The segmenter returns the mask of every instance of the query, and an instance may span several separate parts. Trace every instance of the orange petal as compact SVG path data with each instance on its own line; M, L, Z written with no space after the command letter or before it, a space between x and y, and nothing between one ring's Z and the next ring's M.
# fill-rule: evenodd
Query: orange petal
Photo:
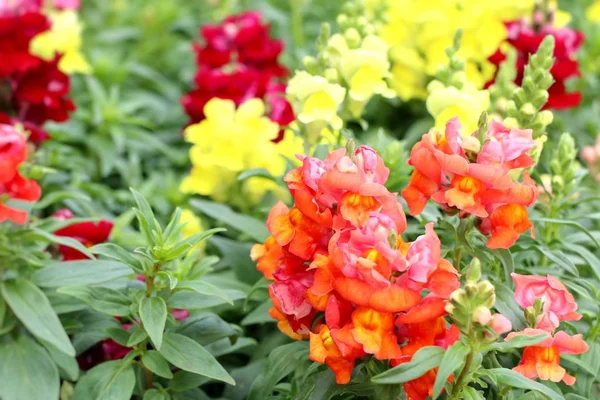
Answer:
M399 312L408 310L418 304L421 300L420 294L412 290L398 286L393 285L385 288L375 290L369 300L369 304L374 310L385 312Z
M374 290L371 286L361 280L345 277L339 277L334 280L334 287L341 297L359 306L365 306L369 305L369 301Z
M405 314L401 314L396 319L397 323L412 324L422 322L440 317L446 314L445 308L446 300L436 297L425 297L419 304L412 308Z

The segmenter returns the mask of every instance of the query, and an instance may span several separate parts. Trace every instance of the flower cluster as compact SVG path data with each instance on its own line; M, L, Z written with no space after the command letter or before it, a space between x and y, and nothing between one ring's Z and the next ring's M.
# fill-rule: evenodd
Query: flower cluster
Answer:
M559 280L552 276L529 276L513 273L512 277L515 284L515 298L517 302L525 311L525 316L529 326L524 331L510 333L507 337L508 341L520 336L529 336L544 335L548 336L542 342L524 349L522 358L519 364L514 370L531 379L538 378L555 382L563 381L566 385L574 385L576 378L568 374L564 368L560 366L560 354L582 354L588 350L588 346L584 341L581 334L571 336L563 331L554 332L562 321L580 320L581 316L577 311L577 305L573 296Z
M430 198L449 212L458 212L460 217L473 215L479 219L481 232L491 235L487 243L488 248L508 248L518 239L519 235L533 227L528 218L527 206L533 205L539 195L536 186L527 173L523 173L523 183L513 180L512 175L520 169L532 166L533 161L529 154L536 145L530 130L510 129L498 122L492 120L487 130L484 122L481 128L469 135L460 135L460 122L455 118L447 123L445 135L434 129L423 135L422 140L413 147L408 164L415 167L409 185L402 191L402 195L407 202L412 215L420 214Z
M365 5L359 1L349 1L344 3L341 14L337 18L340 31L330 37L329 24L323 27L318 42L319 52L316 57L307 56L303 59L305 70L296 71L287 88L287 96L293 106L301 129L310 143L314 144L324 132L339 131L343 126L344 121L359 120L368 102L377 94L391 99L396 95L386 82L390 76L390 63L388 57L389 47L376 33L375 22L365 17Z
M26 140L25 136L10 125L0 124L0 222L9 220L17 224L24 224L27 220L27 211L15 208L6 202L12 200L18 200L31 202L39 200L41 194L41 190L38 184L33 180L23 177L19 171L19 166L27 160L28 153Z
M49 120L61 122L66 120L75 107L72 101L67 98L70 88L69 77L59 67L64 57L60 54L51 53L51 57L41 57L32 51L34 42L39 36L50 32L55 26L38 8L31 11L22 12L33 7L2 8L0 15L0 58L2 62L0 66L0 123L9 124L21 124L29 133L29 140L35 143L39 143L47 139L48 135L42 128L43 123ZM52 38L52 43L59 43Z
M599 184L600 182L600 136L598 136L594 145L586 146L582 149L581 157L588 165L591 174Z
M237 106L252 98L263 99L269 109L269 117L280 125L285 126L294 120L294 115L290 105L283 96L285 85L279 80L288 74L287 69L279 63L278 58L284 48L283 41L271 39L269 35L270 26L263 22L259 12L247 12L228 17L219 25L208 24L202 27L201 34L205 44L196 46L198 70L195 76L196 88L182 98L182 104L192 123L200 122L206 117L204 111L205 105L214 97L233 100Z
M458 273L449 261L441 258L441 244L430 223L426 228L426 233L411 243L404 242L401 236L406 227L406 219L396 195L384 188L389 172L379 155L370 147L361 146L355 150L339 149L329 154L324 161L311 157L300 156L302 165L288 173L285 178L295 203L291 209L281 203L275 205L268 216L267 225L272 236L263 244L254 245L251 255L266 278L274 280L268 288L275 307L270 312L282 331L294 339L310 338L310 356L312 360L328 365L334 372L338 383L348 383L356 360L370 353L380 360L391 360L395 364L408 362L420 347L437 344L445 347L457 340L458 330L445 324L445 302L453 291L459 287ZM435 379L435 371L431 371L426 381L414 380L404 386L412 398L425 398ZM318 312L324 312L324 320L314 320Z
M110 221L105 220L101 220L97 222L85 222L75 223L60 229L54 232L55 235L73 238L89 248L95 245L107 242L114 224ZM58 245L58 249L62 256L64 261L79 260L87 259L88 257L74 248L62 245ZM54 218L61 220L69 220L75 217L69 209L62 209L53 214Z
M445 49L451 46L456 30L463 29L464 39L460 54L467 62L466 70L469 80L479 89L494 75L495 67L488 59L508 36L503 22L521 17L533 5L533 1L508 1L504 2L472 0L432 1L388 0L387 23L382 29L381 36L391 47L391 57L393 61L392 74L392 85L402 99L423 98L427 96L426 86L431 76L435 74L439 66L445 63Z
M579 64L576 58L576 54L582 44L584 37L582 33L566 26L557 28L552 22L552 18L540 26L536 16L541 11L535 11L532 23L524 19L506 24L508 33L507 43L517 51L516 65L517 71L516 84L522 84L524 69L530 55L535 53L546 36L553 36L555 40L554 55L555 61L550 71L554 80L548 91L549 96L544 108L549 109L563 109L577 107L582 99L582 94L576 91L567 93L566 81L571 78L580 76ZM498 66L507 57L501 46L490 58L491 62Z
M279 125L265 116L265 107L261 99L250 99L236 108L234 101L215 98L207 103L204 109L205 119L199 123L191 125L185 130L185 138L194 145L189 152L193 167L191 173L182 183L181 190L185 193L207 195L219 200L226 200L234 197L236 179L239 173L248 169L263 168L274 176L284 175L286 168L286 160L284 156L292 157L296 152L301 152L302 146L294 135L286 135L282 141L276 144L272 141L279 136ZM244 189L253 199L259 200L266 192L280 188L276 183L261 177L251 177L244 182Z

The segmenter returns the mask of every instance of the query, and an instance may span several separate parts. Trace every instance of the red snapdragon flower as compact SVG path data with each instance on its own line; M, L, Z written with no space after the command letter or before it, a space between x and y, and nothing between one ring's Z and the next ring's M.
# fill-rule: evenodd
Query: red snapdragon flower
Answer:
M5 201L10 199L28 201L38 201L41 195L41 190L38 184L33 180L23 177L17 169L27 158L27 149L25 137L13 127L9 125L0 124L0 222L10 220L18 224L24 224L27 219L27 212L7 205Z
M60 236L70 237L77 240L87 247L91 247L97 244L103 243L107 241L113 226L112 222L106 220L102 220L98 222L85 222L73 224L58 230L53 234ZM59 245L59 250L65 261L87 259L87 256L76 250L67 246ZM73 213L67 209L63 209L55 212L54 217L58 219L67 220L74 217Z
M287 69L279 63L278 58L284 47L282 41L271 39L269 33L271 27L263 22L259 12L247 12L234 16L228 17L220 24L204 26L200 31L205 44L194 46L197 56L198 71L195 76L195 89L182 97L181 102L192 123L197 123L205 118L203 109L206 103L215 97L232 100L238 105L251 98L264 99L269 117L280 125L285 127L295 119L292 107L284 97L286 86L279 80L288 74ZM282 130L274 142L280 141L284 135Z
M45 16L37 12L28 12L18 16L12 16L0 14L0 61L0 83L5 79L16 73L21 73L29 69L38 65L42 61L38 57L29 53L29 44L32 38L38 34L47 30L50 26L49 22Z
M507 42L517 50L517 74L516 83L520 85L523 78L524 68L528 61L530 55L535 53L546 36L551 35L555 38L555 45L554 52L555 62L550 71L555 81L549 89L549 98L544 108L551 109L563 109L577 107L582 99L582 94L578 92L567 92L565 84L567 79L580 76L579 65L575 55L584 41L584 34L568 27L555 28L550 23L538 29L533 29L526 20L510 22L506 24L508 33ZM490 57L490 61L498 66L506 58L504 53L499 49Z

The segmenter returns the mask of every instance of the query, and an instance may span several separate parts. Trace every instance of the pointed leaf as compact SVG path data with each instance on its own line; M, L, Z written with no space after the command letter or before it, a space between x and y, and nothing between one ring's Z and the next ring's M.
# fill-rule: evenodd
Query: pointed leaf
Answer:
M142 356L141 360L145 367L157 375L168 379L172 379L173 375L170 368L168 363L162 355L158 351L154 350L151 350Z
M379 384L395 384L407 382L418 378L425 374L427 371L440 365L440 363L445 352L443 348L435 346L428 346L422 348L414 354L411 361L407 363L401 364L372 378L372 382Z
M17 338L13 338L9 335L5 336L0 342L0 398L4 400L40 400L57 399L59 395L59 374L54 362L46 350L41 346L24 334L20 334Z
M112 289L103 287L87 286L76 285L78 286L67 286L56 290L60 293L74 297L82 301L95 310L101 312L114 316L126 316L130 314L131 299L119 291Z
M160 352L170 363L183 370L235 385L235 382L227 372L212 355L199 344L186 336L168 332L164 336L163 343Z
M75 285L96 285L112 281L133 274L133 270L124 264L116 261L102 260L78 260L76 261L54 262L35 272L32 279L34 283L45 288L52 288Z
M140 300L139 309L140 318L144 327L156 349L160 350L162 344L163 336L167 315L167 307L165 301L160 297L144 297Z
M553 400L564 400L563 395L558 393L544 385L528 378L514 371L503 368L496 368L485 371L494 376L498 383L521 389L532 390L542 393Z
M433 398L436 399L441 393L444 387L444 386L451 374L461 367L464 363L465 359L471 350L458 340L446 350L441 361L434 385L433 394Z
M80 379L75 388L73 400L130 400L136 381L135 374L130 361L123 359L121 360L109 361L100 364L90 370Z
M11 309L17 317L27 328L32 335L53 345L60 351L68 355L75 356L75 351L61 323L44 293L36 286L31 282L27 280L11 280L0 283L0 291Z
M181 282L177 285L177 289L182 290L191 290L203 295L207 296L216 297L221 299L230 304L234 304L233 303L232 299L228 296L224 290L216 286L211 284L204 281L197 280L195 281L185 281Z

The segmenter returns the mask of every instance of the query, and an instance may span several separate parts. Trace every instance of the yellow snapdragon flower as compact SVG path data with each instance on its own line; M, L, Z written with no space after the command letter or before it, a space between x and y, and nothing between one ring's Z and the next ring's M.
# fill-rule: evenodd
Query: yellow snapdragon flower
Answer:
M347 90L338 84L329 82L325 77L312 75L305 71L296 71L295 75L289 80L286 92L288 98L294 109L298 121L305 125L310 137L316 139L320 136L323 129L330 125L335 130L341 129L343 122L338 113L338 108L343 103Z
M56 54L61 54L62 56L57 67L66 74L79 73L89 74L93 71L81 52L81 38L82 26L75 11L71 10L51 11L48 15L52 23L50 30L41 33L35 36L30 43L30 52L47 61L52 60Z
M376 93L389 98L395 97L395 92L389 88L386 80L390 74L390 63L388 57L389 46L379 37L371 35L365 37L357 48L351 48L342 34L335 34L330 38L328 43L330 51L333 55L333 67L337 69L338 73L347 89L349 100L349 109L353 117L359 118L365 106Z
M180 223L185 224L185 225L182 231L182 235L187 238L193 235L204 231L201 219L194 214L194 212L188 209L182 209L180 220ZM201 241L194 247L189 251L203 250L205 247L205 241Z
M186 140L193 144L189 153L193 165L190 175L183 180L180 188L182 192L210 196L218 201L230 201L232 197L242 194L233 192L238 174L248 169L263 168L275 177L285 174L288 154L283 154L281 150L298 153L302 153L302 143L294 145L295 138L290 134L280 143L276 144L270 141L278 136L280 126L266 117L264 103L259 99L252 99L245 102L236 109L234 101L212 98L204 108L206 119L187 128L184 133ZM269 190L281 196L285 195L285 191L274 182L263 177L252 177L244 181L243 194L253 201L259 201Z
M494 76L496 68L488 59L507 37L506 22L532 16L535 0L418 0L370 0L368 3L373 10L383 1L387 1L387 23L382 27L380 35L391 47L390 55L392 60L392 79L390 83L400 98L406 101L412 98L425 98L427 94L426 86L435 74L439 66L446 63L445 49L451 46L455 33L461 28L463 32L461 47L459 54L466 62L467 79L479 89ZM569 22L570 15L557 9L556 1L551 1L550 5L555 8L555 26L562 26Z
M468 135L477 129L477 126L481 113L489 108L490 100L489 92L486 90L478 90L472 82L465 82L461 89L451 86L445 86L440 82L436 80L430 83L428 87L430 93L427 99L426 104L428 111L435 119L435 127L443 132L448 121L454 117L458 117L462 125L461 134Z

